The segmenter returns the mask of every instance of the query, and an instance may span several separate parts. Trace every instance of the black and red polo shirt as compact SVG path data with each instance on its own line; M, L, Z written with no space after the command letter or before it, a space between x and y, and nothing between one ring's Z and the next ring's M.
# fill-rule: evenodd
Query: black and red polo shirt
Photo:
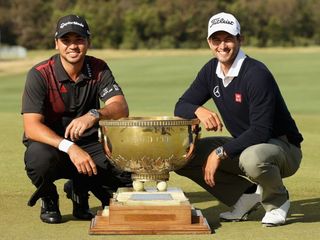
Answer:
M45 124L57 133L58 135L63 136L66 128L72 120L85 114L91 109L96 108L100 108L100 100L104 102L111 97L118 95L123 95L122 90L116 82L112 73L106 62L91 56L86 56L79 78L76 82L72 81L64 69L61 62L59 53L33 67L28 73L22 100L22 109L21 113L39 113L43 115L45 120ZM83 134L82 139L89 138L97 138L97 124L94 128L90 129Z

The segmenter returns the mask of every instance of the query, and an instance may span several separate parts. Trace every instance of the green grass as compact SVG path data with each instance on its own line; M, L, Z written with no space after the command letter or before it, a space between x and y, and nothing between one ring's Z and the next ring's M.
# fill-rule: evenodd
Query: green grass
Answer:
M320 239L320 176L319 172L320 140L319 136L320 130L320 100L319 96L320 84L319 78L320 72L320 48L304 49L245 49L249 55L262 60L272 71L277 80L286 101L305 139L303 146L304 157L300 169L295 176L284 180L290 193L291 205L288 224L284 226L275 228L262 228L260 222L264 212L260 209L252 215L251 221L238 223L219 223L218 214L228 208L219 202L201 188L189 180L172 173L168 185L181 187L194 206L201 209L215 233L211 235L182 236L185 239ZM27 207L26 203L34 188L25 173L23 160L24 148L21 143L22 131L22 121L20 113L21 97L27 69L26 67L17 72L0 74L0 111L1 115L0 148L0 239L146 239L146 236L88 236L89 222L79 221L74 220L71 214L71 203L62 192L63 179L57 182L60 199L60 206L65 223L57 225L51 225L42 223L39 218L39 203L33 208ZM172 115L175 102L194 78L201 67L208 61L211 56L209 51L159 51L111 52L94 50L90 54L97 55L107 60L117 80L123 88L129 104L131 116ZM35 58L43 59L49 56L52 51L33 52L29 55L30 61ZM148 236L147 239L182 239L178 236ZM90 205L94 211L98 209L99 204L95 197L90 197ZM203 131L202 135L207 137L208 133ZM212 107L212 103L207 103L208 106Z

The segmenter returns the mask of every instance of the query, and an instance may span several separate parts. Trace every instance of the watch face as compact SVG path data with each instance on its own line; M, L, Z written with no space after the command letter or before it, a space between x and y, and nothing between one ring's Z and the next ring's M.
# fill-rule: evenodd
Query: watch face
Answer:
M221 154L221 148L220 147L216 149L216 152L219 157Z
M223 158L224 156L223 152L223 148L222 147L218 147L216 150L217 157L218 156L220 157L218 158Z
M96 118L99 118L100 116L100 115L97 109L91 109L89 112L90 114Z

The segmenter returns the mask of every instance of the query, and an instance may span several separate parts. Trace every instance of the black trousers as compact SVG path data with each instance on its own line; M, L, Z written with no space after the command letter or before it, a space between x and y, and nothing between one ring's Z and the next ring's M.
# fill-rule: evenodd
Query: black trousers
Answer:
M118 188L124 186L131 186L132 182L130 173L120 171L115 168L109 161L105 155L102 144L98 141L94 142L82 142L77 144L91 156L97 167L98 175L89 176L79 173L67 154L49 145L28 140L25 144L27 148L25 152L25 169L28 176L37 189L42 186L45 186L38 197L58 197L54 181L60 179L72 179L73 181L75 192L79 194L88 192L89 191L95 192L101 187L114 191Z

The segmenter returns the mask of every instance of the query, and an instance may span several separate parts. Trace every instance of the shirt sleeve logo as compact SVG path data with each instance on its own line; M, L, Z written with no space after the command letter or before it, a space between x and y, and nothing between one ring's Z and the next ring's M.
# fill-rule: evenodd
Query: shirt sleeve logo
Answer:
M235 102L240 103L242 102L242 97L241 93L235 93Z
M118 85L114 84L113 87L115 91L119 91L120 90Z
M113 88L109 88L107 87L103 89L100 95L102 98L104 97L109 93L113 91Z
M100 95L102 98L106 96L108 94L114 91L120 91L120 87L116 84L113 84L112 87L109 88L109 87L104 88L101 93Z

